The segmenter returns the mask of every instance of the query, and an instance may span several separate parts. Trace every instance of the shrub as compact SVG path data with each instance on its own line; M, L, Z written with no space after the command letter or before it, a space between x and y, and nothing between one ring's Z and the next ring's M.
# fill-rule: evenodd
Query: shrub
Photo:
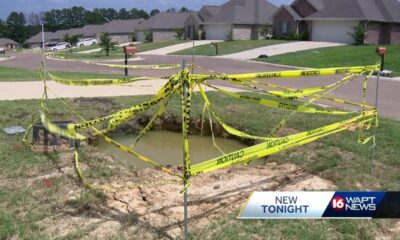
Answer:
M234 31L230 30L224 35L226 36L226 40L229 41L233 41L233 32Z
M153 33L151 32L146 32L145 35L145 41L148 42L153 42Z
M258 31L261 36L265 39L271 39L272 37L272 27L270 25L266 24L260 27Z
M178 28L180 29L176 29L175 32L176 32L176 36L177 40L182 40L184 37L186 32L185 31L183 28Z
M193 40L200 40L200 37L198 31L194 31L193 38Z
M360 25L358 26L353 28L354 32L348 34L353 38L355 46L356 45L363 45L366 37L366 30L364 26Z
M135 34L134 32L130 34L129 37L132 42L136 42L137 41L136 32Z
M300 34L292 32L293 33L291 33L285 38L288 40L293 40L308 41L309 39L309 33L307 32L300 33Z
M204 31L202 31L201 36L201 40L206 40L206 32Z

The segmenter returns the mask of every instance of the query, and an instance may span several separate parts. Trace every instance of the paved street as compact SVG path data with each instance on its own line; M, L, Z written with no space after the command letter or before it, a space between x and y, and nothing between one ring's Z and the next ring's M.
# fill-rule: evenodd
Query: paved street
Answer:
M195 64L200 66L205 69L210 69L226 73L238 73L287 70L287 68L247 61L231 60L219 58L201 57L195 57ZM392 80L381 79L380 88L379 107L381 115L393 118L400 119L400 108L398 105L400 102L400 82ZM111 73L122 74L122 69L113 69L91 65L84 64L77 62L68 62L47 60L47 66L49 70L76 71ZM273 83L278 83L285 86L297 88L302 88L327 85L335 81L339 80L342 76L330 76L326 77L317 77L264 80ZM99 94L95 94L90 96L109 96L128 95L151 94L161 85L153 84L148 84L151 82L140 82L130 87L122 86L117 89L102 90ZM15 58L10 60L1 62L0 65L38 69L40 62L40 55L31 53L19 55ZM357 101L361 101L362 91L361 81L357 80L335 91L332 96L348 100ZM184 60L191 64L191 57L146 55L142 61L135 62L135 64L159 64L180 63ZM3 83L9 85L0 85L0 94L8 94L14 91L15 97L9 99L26 98L23 89L29 92L33 88L31 83L22 83ZM176 73L179 69L172 69L168 70L137 70L131 71L132 75L159 77L169 75ZM369 81L368 96L368 103L373 105L375 98L375 77ZM221 81L215 81L215 83L227 87L232 87L231 84ZM59 86L65 90L62 90L63 96L68 96L67 86ZM69 97L76 97L72 88ZM40 86L39 82L33 84ZM195 72L205 72L198 70ZM3 97L2 99L8 99Z

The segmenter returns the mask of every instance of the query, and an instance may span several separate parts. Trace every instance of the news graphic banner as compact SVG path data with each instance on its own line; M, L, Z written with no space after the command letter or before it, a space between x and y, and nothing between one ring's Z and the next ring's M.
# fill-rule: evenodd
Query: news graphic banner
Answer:
M349 219L360 218L364 219L383 218L400 218L400 192L254 192L250 197L243 209L239 214L238 219L317 219L326 218Z

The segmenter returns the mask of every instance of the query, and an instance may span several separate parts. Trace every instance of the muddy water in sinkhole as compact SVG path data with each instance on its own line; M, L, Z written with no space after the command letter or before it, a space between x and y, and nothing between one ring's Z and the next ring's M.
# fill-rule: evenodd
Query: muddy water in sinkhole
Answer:
M144 136L135 147L134 150L147 157L164 165L170 165L177 166L183 164L182 135L181 133L165 131L153 131ZM189 137L190 143L190 147L191 165L198 163L223 155L218 149L213 146L212 139L210 136L191 136ZM110 155L115 159L126 163L139 169L143 168L152 167L152 166L127 153L121 151L112 145L104 142L100 142L97 147L101 151L106 154ZM217 144L221 150L227 153L242 149L248 146L235 140L220 138L215 138ZM136 135L119 135L112 138L125 145L129 146L135 141ZM259 159L250 163L250 165L257 165L264 164L265 160Z

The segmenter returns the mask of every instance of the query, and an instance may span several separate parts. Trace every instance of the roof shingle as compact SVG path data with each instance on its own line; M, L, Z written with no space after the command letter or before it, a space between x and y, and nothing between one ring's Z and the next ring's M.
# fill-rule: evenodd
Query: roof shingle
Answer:
M204 23L222 23L245 24L260 24L271 23L272 16L278 9L276 6L264 0L231 0L221 6L217 14L210 18Z
M327 0L318 0L324 3L324 8L317 12L305 18L305 19L309 20L324 19L343 19L366 20L388 22L400 22L400 2L397 0L337 0L333 1Z
M13 40L6 38L0 38L0 46L9 45L7 44L12 44L16 45L17 43Z
M184 28L184 24L185 22L192 12L162 12L141 23L137 28L139 30L150 30L154 29L167 30L173 29Z

